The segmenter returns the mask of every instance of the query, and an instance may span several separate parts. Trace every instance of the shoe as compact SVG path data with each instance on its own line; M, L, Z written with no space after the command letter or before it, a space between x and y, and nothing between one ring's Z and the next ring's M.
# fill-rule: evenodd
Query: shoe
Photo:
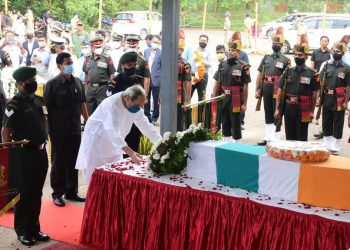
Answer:
M22 235L18 236L18 239L21 243L22 244L26 246L33 246L35 244L35 240L31 237L30 237L27 235Z
M50 237L48 235L41 232L37 232L36 234L32 235L33 238L38 241L46 241L50 240Z
M338 151L331 150L332 155L337 156L339 155Z
M85 202L85 198L81 197L77 194L73 195L65 195L65 197L63 197L67 200L75 201L80 202Z
M241 124L241 130L245 130L245 128L243 124Z
M317 137L315 138L320 139L324 137L322 130L321 132L317 133L319 134L314 134L314 137Z
M61 198L63 197L55 197L57 198L53 198L53 201L56 206L60 207L64 207L65 205L65 203L63 199Z
M263 140L259 142L258 141L257 145L262 146L266 146L267 142L266 140Z

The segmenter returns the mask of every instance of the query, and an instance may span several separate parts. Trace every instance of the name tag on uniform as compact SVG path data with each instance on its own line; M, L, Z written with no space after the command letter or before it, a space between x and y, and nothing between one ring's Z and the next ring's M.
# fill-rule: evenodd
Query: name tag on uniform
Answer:
M338 75L339 78L344 79L345 77L345 73L343 72L339 72Z
M303 84L310 84L311 80L311 78L305 77L301 77L300 83L301 82Z
M281 68L281 70L284 66L285 65L281 62L277 62L276 65L277 68Z
M107 68L107 63L99 61L97 64L97 66L103 68Z
M241 70L232 70L232 75L235 76L241 76Z
M47 107L46 106L42 106L42 108L44 115L47 115L48 114Z
M292 96L291 98L290 96L290 101L293 103L298 103L298 97L296 96Z

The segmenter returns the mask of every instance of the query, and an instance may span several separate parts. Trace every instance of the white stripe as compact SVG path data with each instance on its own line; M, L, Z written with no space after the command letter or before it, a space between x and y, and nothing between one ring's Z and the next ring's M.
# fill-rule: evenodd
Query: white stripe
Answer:
M10 116L14 114L14 111L13 110L9 111L8 109L5 109L5 113L8 117L12 117Z

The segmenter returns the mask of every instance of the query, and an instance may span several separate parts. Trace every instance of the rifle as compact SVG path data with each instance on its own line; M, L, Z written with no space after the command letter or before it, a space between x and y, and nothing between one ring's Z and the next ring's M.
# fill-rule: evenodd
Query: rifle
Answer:
M286 91L287 83L287 78L286 78L283 85L282 97L280 103L280 111L280 115L276 122L276 128L275 132L280 132L282 124L282 120L285 108ZM279 108L279 107L275 107L278 108Z
M328 64L326 61L324 76L321 83L320 96L320 100L318 109L316 115L316 120L319 120L320 118L322 107L324 96L324 92L327 86L327 68Z
M263 87L265 75L265 67L264 64L262 69L261 76L261 87L259 89L259 97L257 102L255 111L259 111L261 110L261 106L263 93Z

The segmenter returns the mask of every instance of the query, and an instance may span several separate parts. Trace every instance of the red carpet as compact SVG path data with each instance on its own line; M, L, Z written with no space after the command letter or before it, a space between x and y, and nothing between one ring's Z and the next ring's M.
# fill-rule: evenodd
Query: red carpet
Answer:
M63 242L78 246L84 246L86 250L86 246L80 244L79 241L81 227L84 208L74 205L68 204L64 207L61 208L54 205L51 199L43 199L40 218L41 230L49 235L52 239ZM7 213L0 218L0 225L5 227L12 228L14 227L14 213Z

